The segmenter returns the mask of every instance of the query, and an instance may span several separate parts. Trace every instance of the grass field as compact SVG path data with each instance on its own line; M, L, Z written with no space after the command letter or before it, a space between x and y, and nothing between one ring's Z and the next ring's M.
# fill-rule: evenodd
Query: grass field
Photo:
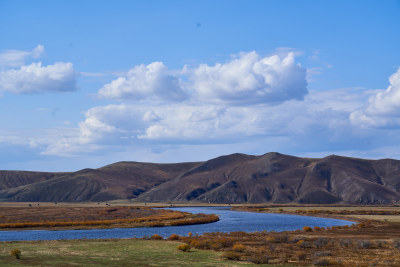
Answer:
M257 265L223 260L220 252L205 250L192 249L190 252L182 252L176 249L180 242L169 241L129 239L117 239L113 240L72 240L50 241L14 242L2 242L0 248L0 266L92 266L189 266L193 267L198 266L268 266L266 265ZM21 249L21 259L19 260L10 255L10 251L15 248Z

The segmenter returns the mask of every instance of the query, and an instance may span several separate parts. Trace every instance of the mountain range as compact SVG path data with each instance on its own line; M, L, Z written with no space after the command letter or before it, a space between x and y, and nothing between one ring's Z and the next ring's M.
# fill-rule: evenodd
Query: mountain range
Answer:
M62 202L105 201L123 199L140 202L193 202L230 204L239 203L292 203L315 204L388 204L400 201L400 161L392 159L370 160L331 155L323 158L302 158L271 152L260 156L237 154L222 156L203 162L193 162L166 164L131 162L119 162L96 169L85 169L75 172L41 172L19 171L0 171L0 201L42 202Z

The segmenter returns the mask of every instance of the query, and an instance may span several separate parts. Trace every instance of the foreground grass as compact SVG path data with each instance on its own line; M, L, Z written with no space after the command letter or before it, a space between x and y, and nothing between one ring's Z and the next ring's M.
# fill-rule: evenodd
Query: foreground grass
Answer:
M266 265L257 265L241 263L223 260L220 252L192 249L191 252L182 252L175 249L180 242L157 240L123 239L114 239L112 240L71 240L49 241L11 242L2 242L0 245L0 266L193 266L268 266ZM22 253L20 261L10 255L10 251L15 248L20 249Z

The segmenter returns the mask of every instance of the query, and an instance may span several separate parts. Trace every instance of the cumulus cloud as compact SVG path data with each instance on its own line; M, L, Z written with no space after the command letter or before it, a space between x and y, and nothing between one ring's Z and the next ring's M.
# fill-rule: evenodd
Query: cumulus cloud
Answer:
M364 108L355 111L351 113L350 118L352 122L356 125L360 125L366 127L372 126L375 127L391 127L400 125L400 67L396 73L392 74L389 79L390 84L386 90L377 93L369 98L368 103Z
M36 93L51 92L49 91L58 92L73 91L77 89L76 82L78 74L73 68L72 63L68 63L58 62L52 65L42 66L42 62L38 62L26 66L22 66L17 69L11 69L0 71L0 91L21 94Z
M110 83L103 86L99 91L99 95L102 97L114 99L125 99L127 98L137 100L149 98L157 100L163 99L164 100L172 100L174 101L186 98L180 79L170 71L168 69L162 62L155 62L146 66L142 65L137 66L132 69L124 76L118 78Z
M312 94L305 97L304 101L291 100L277 105L270 105L262 104L247 106L226 106L211 104L174 103L166 105L124 104L100 106L89 109L85 114L86 118L79 125L79 133L74 139L66 139L52 147L47 153L56 153L67 148L83 148L87 145L110 146L121 146L126 147L148 142L155 144L201 144L234 143L261 137L270 140L278 138L290 140L297 139L310 146L314 142L321 146L321 143L329 144L338 140L351 140L349 130L351 126L348 116L350 112L361 105L362 99L358 93L351 94L345 89L341 90L327 91Z
M213 66L201 65L193 72L192 78L194 82L192 87L202 100L220 103L246 104L263 103L277 103L292 99L296 99L301 100L307 93L306 70L294 62L294 53L289 53L286 57L282 58L277 55L269 57L262 58L255 52L249 53L243 53L237 58L225 64L217 64Z
M35 59L40 57L44 52L44 46L40 45L39 45L31 51L15 50L5 50L4 52L0 53L0 67L3 68L15 67L19 67L25 64L25 62L26 58L30 57Z
M206 103L237 105L243 105L263 103L280 103L287 100L294 99L301 100L307 93L306 70L299 64L295 62L294 53L289 53L285 56L275 55L263 58L255 52L242 53L226 63L218 63L213 66L202 64L195 68L185 66L182 70L170 71L162 62L155 62L146 66L142 65L137 66L130 70L126 76L122 76L103 86L99 91L100 96L113 99L131 99L135 100L148 99L169 101L174 100L183 100L188 98L193 101L199 101Z

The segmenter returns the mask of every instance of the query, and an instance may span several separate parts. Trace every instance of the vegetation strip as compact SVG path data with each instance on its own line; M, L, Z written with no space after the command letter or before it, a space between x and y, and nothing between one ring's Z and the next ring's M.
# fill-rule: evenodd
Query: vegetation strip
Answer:
M87 227L110 227L114 226L123 227L155 227L170 226L189 225L207 223L218 221L219 217L213 214L192 214L187 212L183 212L171 210L130 207L97 208L85 208L81 209L71 208L61 208L61 210L71 212L67 222L64 213L60 216L60 211L55 208L31 208L15 208L15 212L10 215L0 215L0 229L4 230L22 228L32 228L36 229L45 228L65 228L82 226ZM4 214L8 211L4 209L0 209L0 214ZM31 213L28 216L24 213L27 209ZM97 217L102 219L92 219Z

